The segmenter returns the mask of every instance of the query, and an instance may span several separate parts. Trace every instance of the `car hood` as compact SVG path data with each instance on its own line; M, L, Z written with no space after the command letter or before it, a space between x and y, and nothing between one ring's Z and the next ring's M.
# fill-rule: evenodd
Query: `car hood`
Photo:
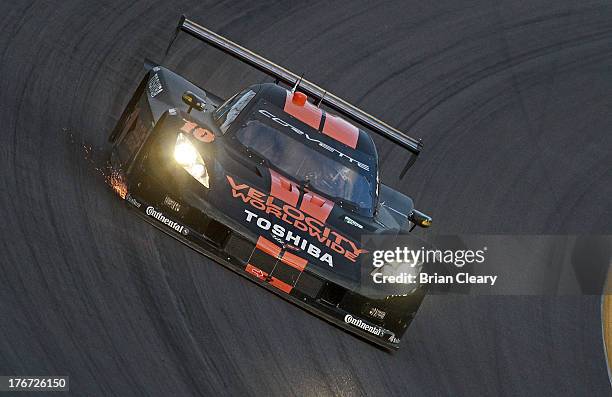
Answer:
M214 166L210 167L211 185L207 197L208 202L252 232L308 261L309 266L313 266L323 272L330 272L357 283L361 277L360 265L368 251L361 244L362 235L376 230L371 221L351 212L329 198L299 186L294 180L278 171L259 163L219 139L215 143L215 152L210 161Z

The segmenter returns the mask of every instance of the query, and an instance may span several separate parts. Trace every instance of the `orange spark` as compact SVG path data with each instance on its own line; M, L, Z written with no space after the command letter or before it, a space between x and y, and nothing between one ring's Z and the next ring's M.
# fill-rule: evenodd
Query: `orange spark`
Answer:
M122 199L126 198L128 191L127 185L121 172L117 170L111 169L110 174L106 177L106 181L112 188Z

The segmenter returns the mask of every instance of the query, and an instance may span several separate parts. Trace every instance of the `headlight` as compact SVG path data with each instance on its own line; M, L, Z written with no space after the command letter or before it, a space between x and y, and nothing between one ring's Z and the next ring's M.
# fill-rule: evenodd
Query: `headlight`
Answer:
M174 158L188 173L206 187L209 188L209 177L205 163L201 156L195 147L184 134L179 133L177 139L174 150Z
M375 268L371 273L373 277L378 274L382 275L381 279L386 276L399 276L401 281L396 281L393 283L411 285L414 287L409 291L404 292L407 293L411 293L415 291L419 285L419 274L421 273L423 266L423 262L405 262L391 261L386 263L380 267Z
M398 274L414 275L415 278L418 278L418 276L421 271L423 266L422 262L415 263L401 262L396 262L394 261L385 263L380 269L383 275L400 275Z

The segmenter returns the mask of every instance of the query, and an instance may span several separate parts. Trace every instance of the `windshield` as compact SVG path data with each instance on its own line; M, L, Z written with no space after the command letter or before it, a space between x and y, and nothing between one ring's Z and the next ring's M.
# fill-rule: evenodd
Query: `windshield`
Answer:
M236 132L237 139L249 149L254 151L276 167L307 187L329 197L340 201L355 211L370 213L373 205L372 185L366 176L351 168L330 157L307 146L299 140L280 131L258 120L249 120L243 127Z

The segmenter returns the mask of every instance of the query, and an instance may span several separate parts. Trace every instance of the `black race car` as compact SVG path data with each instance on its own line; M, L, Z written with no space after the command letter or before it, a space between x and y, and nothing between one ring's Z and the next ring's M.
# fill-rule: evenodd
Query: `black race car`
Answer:
M417 155L421 149L421 142L402 133L292 73L189 20L182 16L176 33L185 32L270 75L276 82L251 85L225 101L164 67L148 63L147 72L108 139L113 143L111 163L114 170L113 185L120 194L144 219L195 249L290 301L346 329L387 348L397 348L401 337L419 307L424 294L423 287L411 285L398 292L372 282L373 267L361 238L365 235L395 235L409 232L416 225L428 227L432 219L415 209L411 199L379 182L377 149L369 132L378 134Z

